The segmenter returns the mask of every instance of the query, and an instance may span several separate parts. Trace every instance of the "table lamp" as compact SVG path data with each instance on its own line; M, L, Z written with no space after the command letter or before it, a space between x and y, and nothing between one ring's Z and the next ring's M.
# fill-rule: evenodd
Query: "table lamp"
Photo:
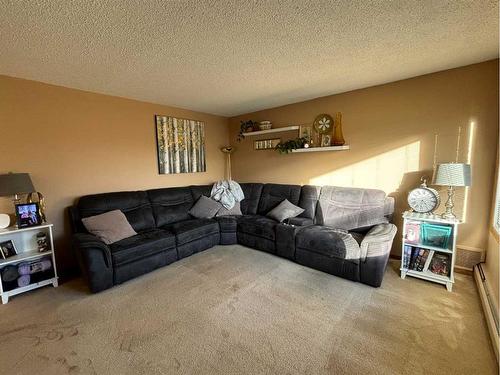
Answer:
M471 167L469 164L455 163L444 163L438 165L434 182L435 185L446 186L448 187L448 198L445 207L445 211L442 215L442 218L447 219L457 219L453 211L454 204L453 200L454 192L453 188L456 187L471 186Z
M28 193L35 192L35 189L28 173L10 173L6 174L0 175L0 196L12 196L14 205L20 203L19 194L23 194Z

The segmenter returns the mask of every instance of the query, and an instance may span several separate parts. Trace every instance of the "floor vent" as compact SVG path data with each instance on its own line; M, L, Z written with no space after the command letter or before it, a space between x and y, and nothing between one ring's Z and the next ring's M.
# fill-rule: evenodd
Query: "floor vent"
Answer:
M475 265L480 264L478 263L484 262L485 254L484 250L480 249L466 247L457 245L456 257L455 262L455 266L468 270L472 271Z
M499 328L499 319L498 312L493 301L488 284L482 269L481 264L477 264L474 268L474 276L478 289L490 335L497 360L499 360L500 333Z

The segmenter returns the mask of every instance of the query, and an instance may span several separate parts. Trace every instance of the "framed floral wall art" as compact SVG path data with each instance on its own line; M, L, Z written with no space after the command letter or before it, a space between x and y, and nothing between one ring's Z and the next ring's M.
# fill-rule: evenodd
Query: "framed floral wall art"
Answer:
M158 161L159 174L166 174L206 172L205 147L205 138L204 123L201 121L177 118L169 116L155 115Z

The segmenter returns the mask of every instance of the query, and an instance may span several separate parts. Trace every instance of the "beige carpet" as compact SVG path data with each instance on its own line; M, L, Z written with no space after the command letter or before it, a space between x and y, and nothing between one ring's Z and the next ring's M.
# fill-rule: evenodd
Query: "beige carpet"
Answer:
M494 374L498 372L474 283L471 277L459 274L452 294L442 286L411 278L402 281L397 274L398 262L392 262L381 288L376 289L325 274L265 253L238 246L227 246L206 251L97 295L89 295L79 279L56 288L48 287L12 299L8 304L0 307L0 374L327 374Z

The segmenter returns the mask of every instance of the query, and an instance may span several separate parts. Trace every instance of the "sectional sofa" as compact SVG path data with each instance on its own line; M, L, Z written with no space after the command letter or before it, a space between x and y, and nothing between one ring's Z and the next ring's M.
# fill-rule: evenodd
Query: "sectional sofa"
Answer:
M72 243L84 275L92 292L98 292L217 245L239 244L283 257L300 264L338 276L377 287L381 285L396 228L390 221L394 208L394 201L381 190L323 186L244 183L240 185L246 197L241 203L242 216L222 216L209 219L193 218L188 212L201 195L210 196L211 186L196 186L165 188L141 191L105 193L81 197L76 205L69 208L73 234ZM109 245L86 231L80 219L118 209L123 212L133 228L138 234ZM304 213L281 224L265 215L285 199L304 209Z

